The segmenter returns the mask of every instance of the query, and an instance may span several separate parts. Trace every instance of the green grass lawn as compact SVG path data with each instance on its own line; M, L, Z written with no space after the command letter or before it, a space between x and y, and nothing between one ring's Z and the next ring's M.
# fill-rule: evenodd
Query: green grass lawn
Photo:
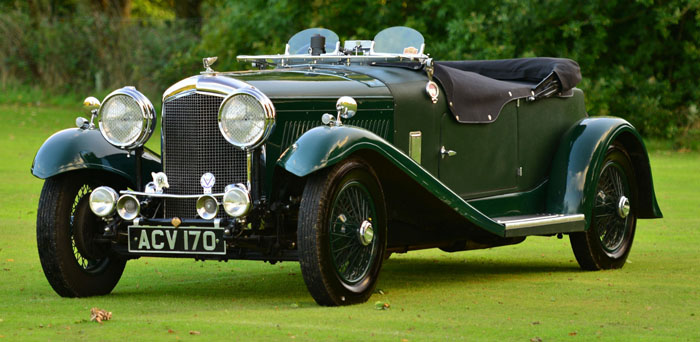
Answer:
M318 307L308 294L297 263L287 262L274 265L252 261L196 262L192 260L144 258L129 262L122 279L110 296L79 299L62 298L55 294L42 274L35 243L35 215L42 181L29 174L34 153L48 136L59 129L72 127L75 116L84 115L78 107L56 107L0 104L0 326L0 340L172 341L249 340L447 341L451 340L560 341L596 340L613 341L700 341L700 154L657 151L650 153L658 200L666 218L639 221L634 245L626 267L616 271L584 272L579 269L567 239L531 237L520 245L449 254L435 249L393 256L385 263L376 294L365 304L336 308ZM113 319L100 325L89 321L92 306L112 311ZM376 310L375 301L391 303L388 310ZM157 139L152 139L151 147L158 150Z

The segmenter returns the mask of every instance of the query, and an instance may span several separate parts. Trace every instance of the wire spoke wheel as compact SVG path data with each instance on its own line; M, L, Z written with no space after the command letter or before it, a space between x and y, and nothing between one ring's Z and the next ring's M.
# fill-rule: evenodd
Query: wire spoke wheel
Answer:
M622 246L628 225L629 215L622 217L619 212L619 204L621 199L630 197L630 190L624 172L619 164L613 163L607 163L601 173L595 204L593 210L594 219L595 226L591 227L596 231L603 248L609 253L613 253Z
M87 203L89 196L93 189L91 185L87 184L83 184L76 195L72 205L70 215L69 232L71 243L71 248L76 262L80 268L89 273L94 272L99 272L108 262L108 258L92 259L83 255L76 242L76 234L78 230L78 225L85 224L96 224L101 225L100 220L89 220L93 222L85 222L82 220L77 218L79 210L88 210ZM82 213L81 218L86 214L93 216L88 213ZM88 227L88 229L94 229L94 227Z
M636 217L634 213L636 190L635 176L630 159L624 150L619 145L612 145L608 150L598 175L590 218L590 224L588 230L584 232L570 234L572 248L579 264L583 269L592 270L619 268L623 266L631 249L636 225Z
M365 302L371 295L376 284L386 248L386 211L382 189L372 169L360 159L349 159L325 171L319 172L308 179L303 193L299 211L298 230L298 243L300 263L303 277L309 291L318 304L330 306L345 305Z
M49 283L58 294L65 297L82 297L107 294L115 287L123 272L126 261L112 252L109 244L100 242L97 238L101 235L105 224L89 210L89 195L97 182L87 175L80 173L70 173L49 178L45 181L39 201L37 221L37 245L42 268Z
M367 274L377 248L377 239L372 239L364 242L361 230L363 223L367 222L371 223L376 215L370 194L364 186L357 182L352 182L341 189L336 198L330 217L330 250L336 270L343 281L352 284L356 283Z

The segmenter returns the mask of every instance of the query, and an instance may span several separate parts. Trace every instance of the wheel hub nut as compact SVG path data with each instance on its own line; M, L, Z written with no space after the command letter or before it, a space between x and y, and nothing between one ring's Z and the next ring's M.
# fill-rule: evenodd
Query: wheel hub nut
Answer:
M372 243L374 234L373 231L373 227L371 222L367 220L364 220L361 225L359 231L359 239L362 244L362 245L366 246Z
M618 214L621 218L625 218L629 215L630 211L630 204L629 199L625 196L621 196L618 202L618 209L617 207Z

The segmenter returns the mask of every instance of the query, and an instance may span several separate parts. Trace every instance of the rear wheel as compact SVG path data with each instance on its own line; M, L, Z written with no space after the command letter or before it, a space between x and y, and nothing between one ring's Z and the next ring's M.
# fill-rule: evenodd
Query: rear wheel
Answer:
M631 249L636 226L636 218L634 209L637 191L634 172L629 157L621 147L613 145L608 150L598 179L589 229L584 232L570 234L570 239L575 256L582 269L593 270L621 268L625 263Z
M374 290L384 256L386 244L386 213L383 194L380 185L370 167L359 160L348 160L334 167L329 171L314 175L308 181L305 187L300 207L298 226L298 243L302 273L306 284L312 296L318 304L328 306L345 305L365 302L371 295Z
M123 272L126 261L111 252L109 244L100 242L95 239L101 235L104 228L104 222L93 214L89 207L88 199L92 190L100 184L80 174L67 174L50 178L45 181L39 201L37 221L37 246L42 267L49 283L58 294L65 297L82 297L108 294L115 287Z

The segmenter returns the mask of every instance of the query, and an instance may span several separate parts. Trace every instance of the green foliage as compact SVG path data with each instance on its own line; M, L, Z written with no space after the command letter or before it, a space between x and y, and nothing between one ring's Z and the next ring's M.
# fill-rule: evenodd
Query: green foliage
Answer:
M302 29L321 26L334 30L342 39L370 39L383 28L398 25L410 26L422 32L426 39L426 51L438 60L511 58L541 56L567 57L579 61L584 79L579 86L586 92L588 111L594 115L615 115L628 119L646 136L675 139L682 145L693 138L700 127L697 109L700 104L700 88L696 77L700 72L700 0L639 1L513 0L494 1L472 0L433 0L411 1L363 0L334 1L264 0L205 2L201 12L203 17L199 37L189 29L190 22L171 18L170 2L162 0L156 2L134 1L133 14L143 16L151 13L161 19L112 19L90 12L82 1L74 0L52 9L53 17L34 17L28 5L16 2L0 15L0 34L9 38L0 42L0 84L5 86L13 80L65 91L80 91L97 87L112 88L127 84L150 88L156 95L173 82L201 70L201 57L218 55L217 70L249 68L235 59L238 54L281 53L288 38Z
M579 61L584 79L580 86L586 93L589 112L594 115L615 115L628 119L646 136L677 139L681 145L693 135L688 134L698 122L697 107L700 102L700 93L696 75L700 74L700 1L625 1L523 0L487 1L467 0L381 1L359 0L340 2L319 0L311 2L254 0L245 2L229 1L211 12L202 31L202 39L196 51L201 55L218 55L223 60L219 68L242 68L235 60L237 54L268 53L281 53L288 38L301 29L317 26L333 29L343 39L372 37L383 28L396 25L405 25L418 29L426 37L426 50L438 60L459 59L488 59L545 56L566 57Z
M178 81L177 58L195 44L195 35L184 29L177 20L123 19L91 13L87 7L78 6L73 16L33 16L30 11L14 8L0 14L0 35L8 38L0 42L0 84L5 88L20 83L37 86L57 92L84 92L96 90L112 89L126 85L133 85L149 93L161 93L163 84Z

